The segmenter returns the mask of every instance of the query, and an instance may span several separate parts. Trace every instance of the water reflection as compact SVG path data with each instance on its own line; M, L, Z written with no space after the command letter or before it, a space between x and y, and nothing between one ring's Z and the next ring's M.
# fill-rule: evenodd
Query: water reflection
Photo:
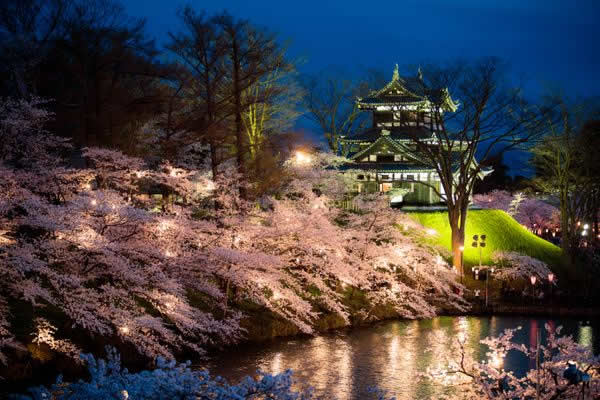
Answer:
M494 316L490 317L442 317L420 321L396 321L365 328L308 338L279 341L258 345L244 345L214 359L209 367L212 372L235 382L247 375L254 375L257 368L273 374L291 368L300 385L310 384L320 396L345 400L372 398L367 395L367 387L375 386L388 391L399 399L435 399L448 390L444 387L432 385L429 381L421 378L419 374L427 369L443 363L451 354L452 343L457 339L464 341L466 349L481 361L486 358L487 347L481 344L480 340L489 335L497 335L506 329L522 326L522 330L516 332L515 339L518 343L535 346L538 331L547 323L553 326L564 325L563 334L573 335L581 345L594 346L597 353L600 348L598 341L600 325L594 320L589 326L580 324L575 320L550 321L539 319ZM517 353L510 352L506 355L494 355L487 361L501 365L521 376L531 365L531 361Z

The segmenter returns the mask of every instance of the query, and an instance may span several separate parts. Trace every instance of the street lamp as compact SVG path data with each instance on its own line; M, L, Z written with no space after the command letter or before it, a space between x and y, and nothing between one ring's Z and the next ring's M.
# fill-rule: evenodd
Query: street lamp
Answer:
M473 235L473 238L472 247L476 248L479 247L479 266L481 269L482 259L482 250L486 245L486 236L487 235L484 234L480 235Z
M549 273L548 275L548 279L550 287L550 297L552 298L553 283L554 279L554 275L553 273Z
M479 248L479 269L482 270L482 250L486 245L486 237L485 233L480 235L473 235L472 247ZM486 268L485 294L485 304L487 309L488 303L488 289L489 271L487 267ZM478 270L476 274L478 274Z
M535 288L536 280L537 280L536 276L532 275L530 278L530 279L532 286L532 292L534 299L535 297Z

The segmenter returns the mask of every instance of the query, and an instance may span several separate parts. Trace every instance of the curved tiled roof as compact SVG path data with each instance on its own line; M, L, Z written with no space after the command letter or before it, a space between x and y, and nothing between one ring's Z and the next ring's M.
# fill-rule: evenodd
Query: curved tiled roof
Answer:
M452 111L456 110L457 105L451 98L447 89L429 89L424 82L420 70L417 76L405 77L400 77L398 71L398 65L394 70L392 80L381 89L372 92L366 97L357 99L357 105L369 108L376 105L393 105L397 104L414 105L425 104L430 103L439 104Z
M409 140L414 138L421 139L425 139L433 137L433 133L425 127L404 126L406 127L376 127L341 139L342 141L349 142L375 142L380 137L385 135L381 134L383 130L389 131L389 136L391 139L399 141L404 140Z

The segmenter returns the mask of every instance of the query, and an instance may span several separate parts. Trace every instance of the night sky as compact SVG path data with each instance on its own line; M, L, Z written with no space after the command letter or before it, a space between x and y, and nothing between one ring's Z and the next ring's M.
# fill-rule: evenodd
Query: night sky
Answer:
M354 75L370 67L391 72L395 63L402 65L486 56L497 56L509 62L512 79L525 83L525 88L530 97L534 97L546 87L562 88L571 97L593 96L600 93L600 81L597 76L600 59L597 42L600 37L600 0L501 0L396 0L392 1L326 0L275 1L269 0L223 0L210 2L169 0L124 0L129 15L147 18L149 32L162 45L167 39L166 32L178 29L177 10L185 4L190 3L198 10L206 10L210 13L226 10L235 16L247 19L278 34L281 40L289 42L290 57L305 60L299 68L302 73L316 73L330 67L340 67Z

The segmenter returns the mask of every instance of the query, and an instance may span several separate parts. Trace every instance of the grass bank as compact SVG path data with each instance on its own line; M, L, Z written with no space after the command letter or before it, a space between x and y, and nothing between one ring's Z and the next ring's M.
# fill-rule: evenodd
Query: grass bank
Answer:
M474 265L479 263L479 249L471 246L472 236L484 234L487 236L485 248L481 250L482 263L486 264L490 262L490 257L494 251L513 251L533 257L545 262L554 269L559 269L562 264L562 250L553 244L531 233L505 212L500 210L470 210L467 217L464 259L465 265ZM427 228L434 229L436 233L428 236L426 240L433 244L439 245L451 249L451 232L446 211L419 211L407 213Z

